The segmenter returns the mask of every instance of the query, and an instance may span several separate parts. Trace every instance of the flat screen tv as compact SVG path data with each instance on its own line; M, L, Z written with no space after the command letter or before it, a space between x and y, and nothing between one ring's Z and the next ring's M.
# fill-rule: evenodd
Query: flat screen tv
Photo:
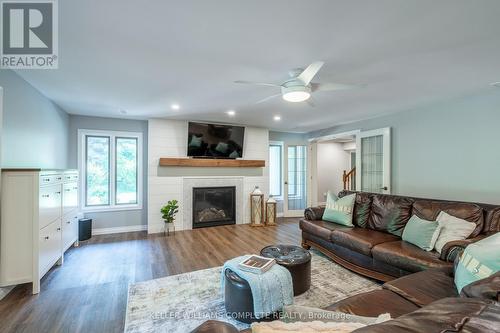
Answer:
M189 122L188 127L188 156L193 157L216 158L234 159L243 157L243 145L245 128L240 126L225 125L193 122Z

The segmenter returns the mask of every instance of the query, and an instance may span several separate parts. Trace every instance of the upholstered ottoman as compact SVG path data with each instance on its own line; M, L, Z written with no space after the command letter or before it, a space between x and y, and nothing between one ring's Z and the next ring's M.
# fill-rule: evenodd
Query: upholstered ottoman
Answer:
M231 270L227 269L224 274L225 278L224 288L225 290L225 308L228 315L241 322L250 323L256 320L254 313L253 299L251 289L247 281L241 278Z
M292 276L293 284L294 296L300 295L309 289L311 284L311 254L306 250L298 246L288 245L272 245L266 247L261 250L260 255L264 257L274 258L278 264L288 269Z

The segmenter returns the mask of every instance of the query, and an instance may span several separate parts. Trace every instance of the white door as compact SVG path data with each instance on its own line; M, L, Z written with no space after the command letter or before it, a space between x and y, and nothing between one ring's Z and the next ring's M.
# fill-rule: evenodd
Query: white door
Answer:
M356 190L366 192L391 194L391 132L390 128L383 128L359 133L356 137L356 145L357 149L356 158Z
M285 160L284 167L285 180L284 187L284 217L302 217L307 206L307 153L308 147L305 145L287 145L285 147L284 162Z

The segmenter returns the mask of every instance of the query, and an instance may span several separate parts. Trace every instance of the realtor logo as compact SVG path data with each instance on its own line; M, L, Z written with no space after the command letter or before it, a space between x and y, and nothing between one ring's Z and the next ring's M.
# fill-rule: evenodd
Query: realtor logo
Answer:
M0 16L2 20L1 29L1 52L0 67L4 68L21 69L56 69L58 65L58 39L57 0L1 0L1 12Z

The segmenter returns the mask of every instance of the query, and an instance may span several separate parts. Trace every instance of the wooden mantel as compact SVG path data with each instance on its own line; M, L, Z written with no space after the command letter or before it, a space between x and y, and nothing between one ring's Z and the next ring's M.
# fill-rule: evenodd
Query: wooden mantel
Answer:
M192 167L265 167L265 160L255 160L233 159L211 159L189 158L160 158L159 166L163 166Z

